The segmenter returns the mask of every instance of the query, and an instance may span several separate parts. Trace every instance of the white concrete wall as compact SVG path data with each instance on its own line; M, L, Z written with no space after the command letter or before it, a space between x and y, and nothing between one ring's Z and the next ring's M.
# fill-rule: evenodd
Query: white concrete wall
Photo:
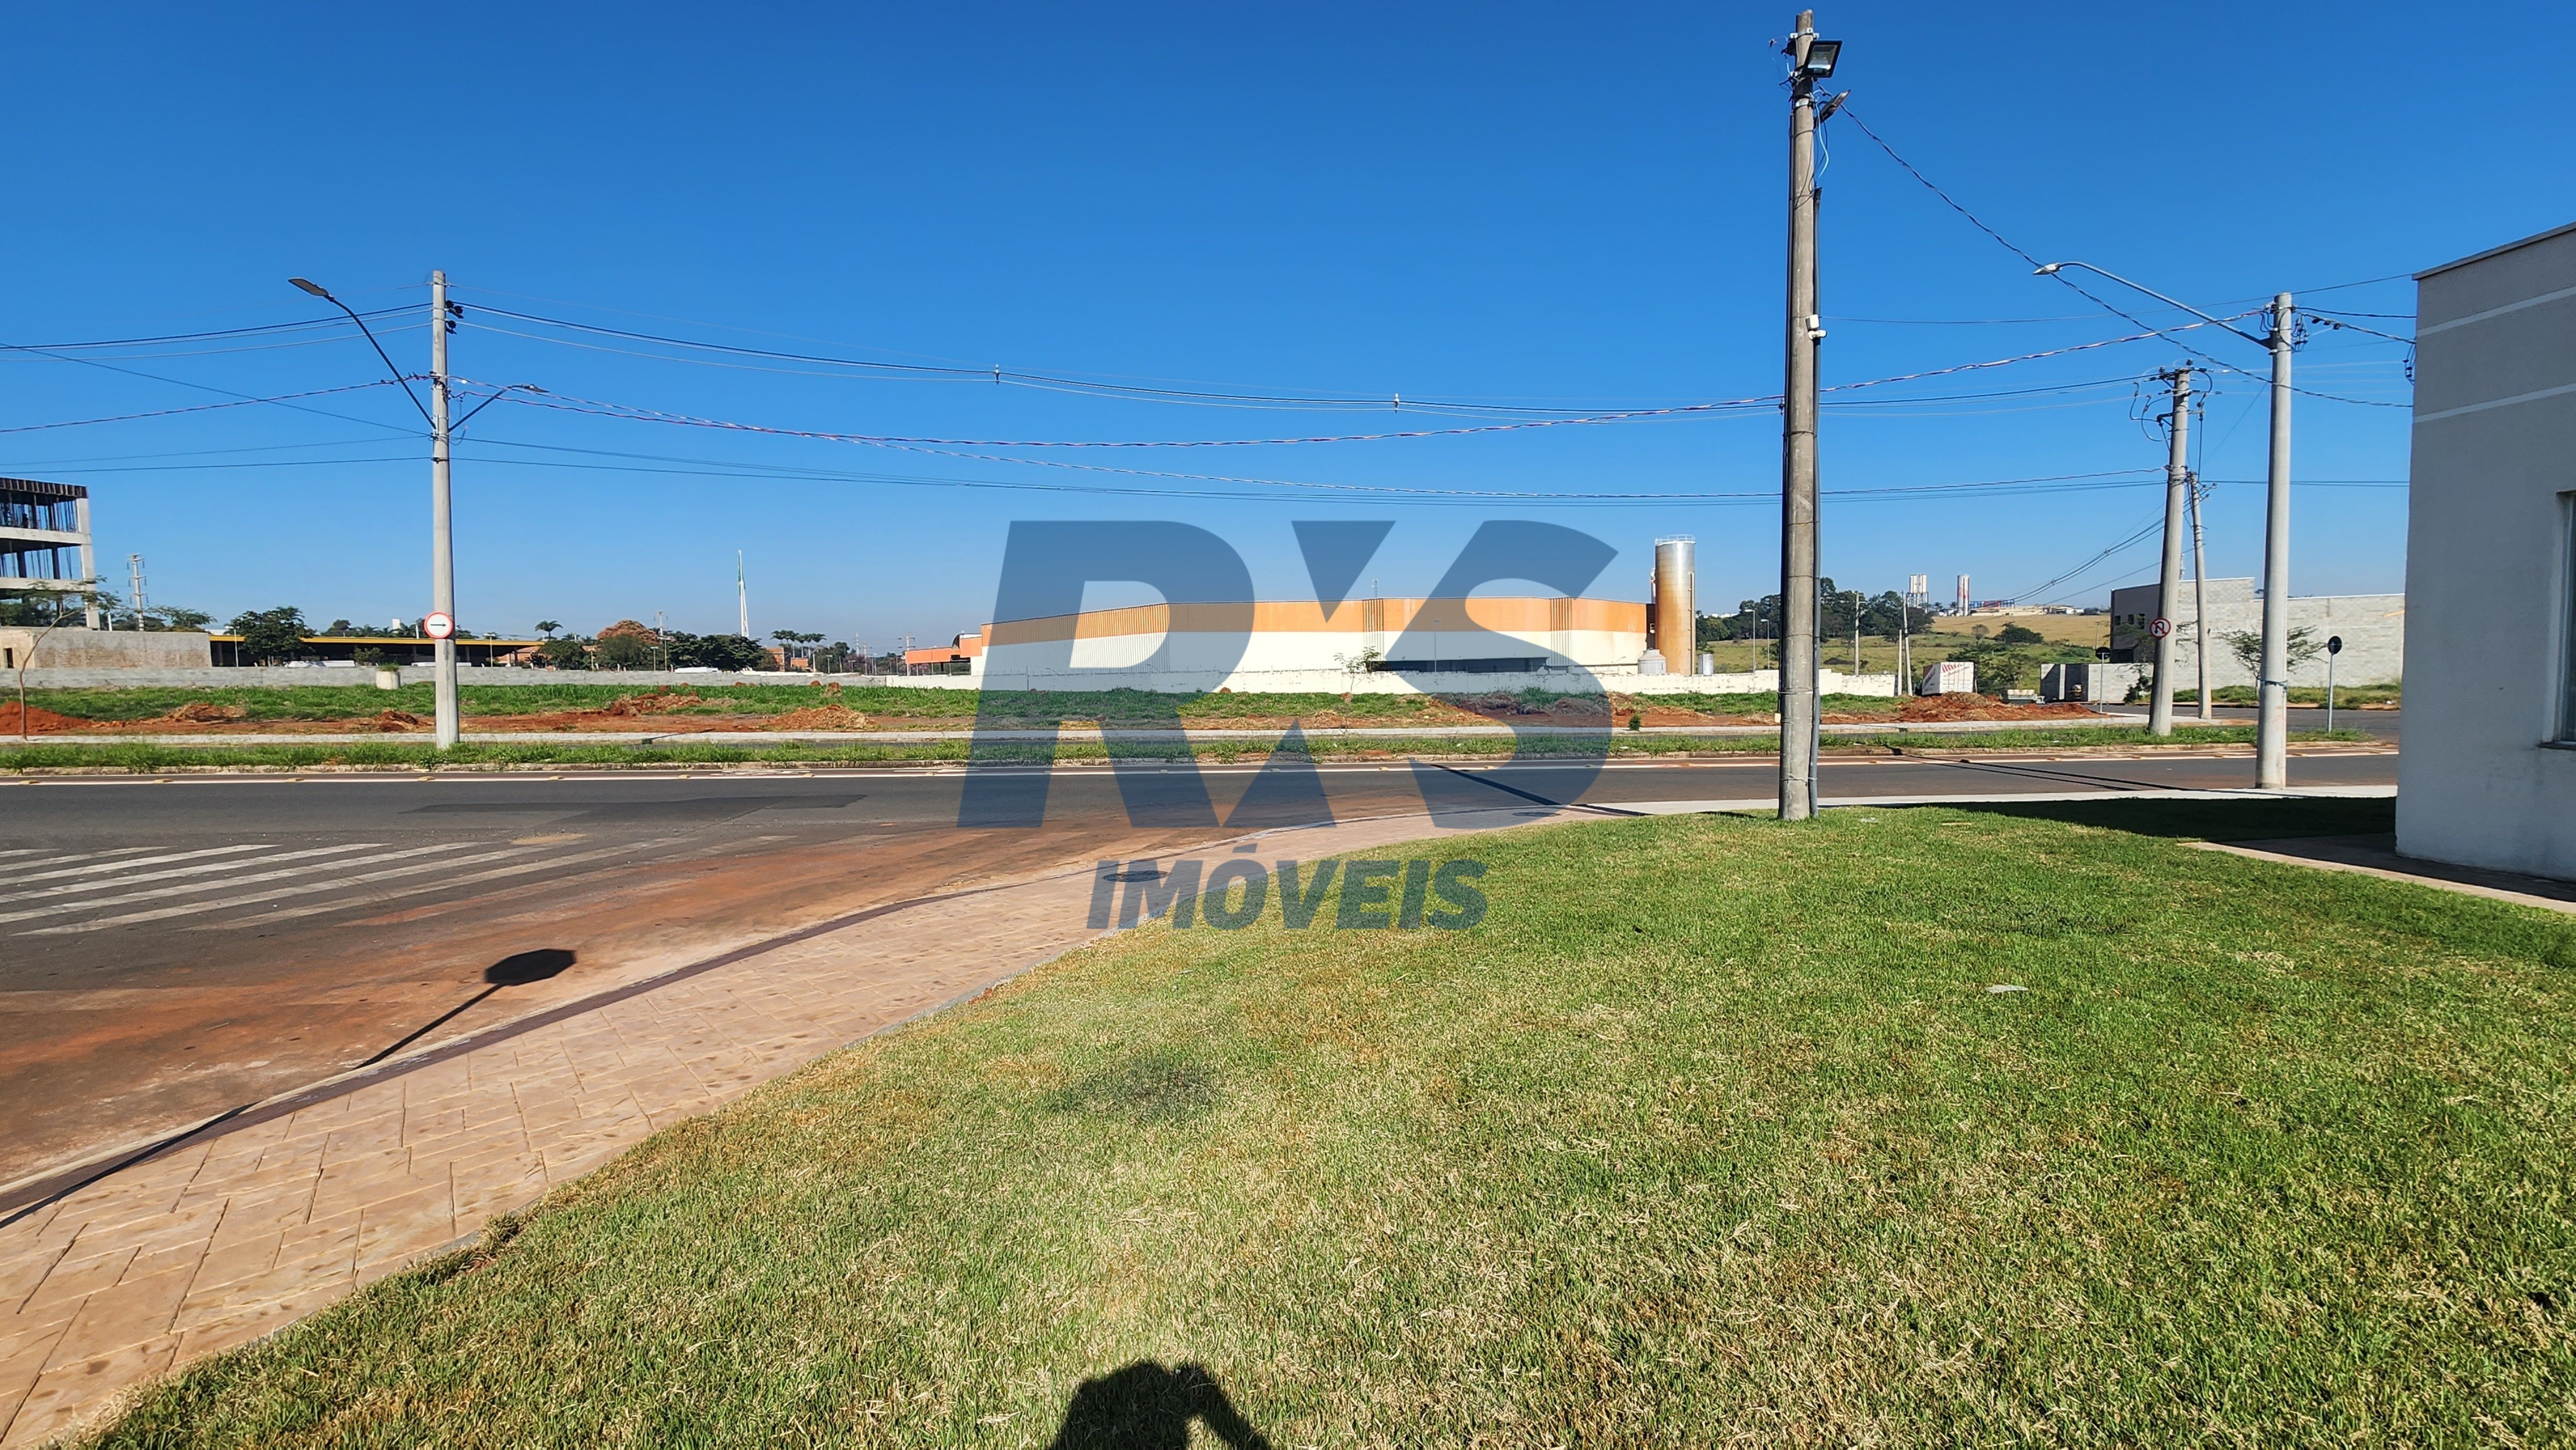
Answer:
M2398 850L2444 861L2576 879L2576 750L2552 743L2569 732L2559 701L2569 654L2567 512L2576 483L2576 227L2572 227L2422 277L2408 542L2405 749L2399 759Z
M2333 673L2338 685L2399 683L2404 672L2406 596L2399 593L2343 596L2292 596L2290 603L2290 628L2307 629L2318 642L2340 636L2346 644ZM2242 666L2225 636L2231 632L2261 630L2261 604L2252 579L2209 579L2206 585L2210 618L2210 676L2213 689L2256 684L2255 674ZM2113 649L2135 649L2139 664L2153 665L2153 642L2145 627L2155 613L2157 588L2151 584L2114 590L2111 597ZM2192 586L2186 579L2175 615L2177 689L2197 688L2197 644ZM2322 688L2327 682L2327 659L2322 653L2290 671L2290 685Z
M1537 688L1569 693L1599 689L1618 694L1655 695L1774 693L1778 687L1776 670L1697 676L1641 676L1602 671L1589 686L1573 671L1502 674L1313 671L1237 672L1216 682L1237 693L1476 694ZM606 685L722 688L736 683L867 686L974 691L985 687L985 680L968 675L815 675L805 672L566 671L460 666L460 683L473 686ZM207 667L188 669L49 669L38 666L28 672L30 688L373 686L374 671L351 668ZM1183 693L1201 690L1203 676L1144 673L1107 676L1097 672L1081 676L1007 677L993 681L996 689L1040 688L1075 691L1123 688ZM1847 675L1827 669L1821 676L1823 693L1893 697L1897 680L1890 674ZM434 672L425 665L404 667L399 673L406 684L427 682Z
M115 671L138 669L211 668L209 635L194 631L111 631L72 627L52 629L0 627L0 664L12 669L23 662L33 671L51 668Z
M1401 641L1404 660L1556 656L1596 671L1633 670L1643 649L1640 636L1626 631L1566 630L1541 641L1517 634L1435 630L1326 633L1264 630L1240 641L1193 631L1078 638L1072 641L1071 663L1075 670L1224 680L1232 675L1341 674L1344 659L1355 661L1364 649L1390 650ZM1066 645L1058 641L1038 644L997 644L973 658L974 673L1009 679L1058 672Z

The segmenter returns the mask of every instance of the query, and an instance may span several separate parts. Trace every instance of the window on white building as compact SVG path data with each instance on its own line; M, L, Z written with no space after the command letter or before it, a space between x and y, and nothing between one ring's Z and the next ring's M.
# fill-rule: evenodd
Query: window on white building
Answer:
M2562 526L2561 617L2563 635L2562 652L2561 708L2555 737L2561 742L2576 743L2576 493L2561 495Z

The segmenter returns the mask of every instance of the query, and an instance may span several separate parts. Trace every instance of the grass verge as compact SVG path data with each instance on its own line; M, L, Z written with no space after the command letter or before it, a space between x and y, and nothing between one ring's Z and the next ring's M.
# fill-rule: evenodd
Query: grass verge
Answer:
M151 774L207 770L278 771L325 769L479 770L540 767L631 768L742 765L868 766L965 762L970 758L970 742L870 743L862 737L846 741L781 740L775 743L636 745L579 741L493 744L464 743L446 752L414 739L304 745L163 745L150 742L0 744L0 774L95 771ZM2160 740L2138 727L2008 728L1980 732L1826 736L1827 754L2105 748L2183 749L2254 742L2252 725L2191 730L2178 738ZM1417 757L1500 759L1514 755L1515 741L1502 737L1388 737L1360 740L1309 737L1310 752L1317 760L1373 760ZM1771 736L1701 737L1612 730L1606 750L1616 756L1770 753L1777 743ZM1123 757L1228 764L1268 759L1275 746L1268 740L1227 739L1186 742L1145 742L1120 747ZM1523 758L1576 756L1603 751L1597 736L1537 737L1519 748ZM992 764L1043 763L1051 757L1042 746L1003 742L972 751L972 760ZM1105 761L1109 752L1098 744L1068 740L1055 748L1052 759L1067 763ZM2368 742L2364 731L2296 732L2293 742Z
M1446 841L1430 854L1480 859L1491 912L1468 931L1288 931L1275 905L1243 931L1147 927L672 1129L454 1254L152 1390L103 1439L109 1446L766 1443L1181 1445L1183 1413L1236 1414L1275 1444L2531 1444L2563 1436L2576 1383L2576 923L2493 902L2180 848L2171 837L2384 829L2385 802L2091 803L1987 809L1842 809L1802 828L1743 818L1668 817Z

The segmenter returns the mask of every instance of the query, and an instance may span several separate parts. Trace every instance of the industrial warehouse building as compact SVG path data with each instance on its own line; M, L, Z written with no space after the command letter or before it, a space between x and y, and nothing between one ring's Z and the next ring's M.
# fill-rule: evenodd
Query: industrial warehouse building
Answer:
M1353 676L1394 674L1444 689L1546 686L1573 688L1574 664L1597 675L1634 675L1647 648L1647 604L1587 598L1478 597L1470 599L1378 598L1346 601L1330 609L1311 600L1238 604L1156 604L986 625L944 649L911 651L917 665L947 663L992 688L1067 688L1344 690Z
M1359 681L1425 690L1586 689L1585 673L1632 689L1641 677L1692 675L1696 665L1695 545L1689 537L1666 537L1655 540L1645 603L1583 597L1367 598L1329 604L1308 600L1222 604L1156 604L990 624L939 647L907 651L907 666L916 670L963 675L993 688L1194 690L1345 691ZM1700 677L1706 684L1675 680L1682 688L1765 690L1777 688L1773 671L1754 676ZM1834 678L1839 692L1893 693L1892 677Z
M2576 224L2420 274L2407 588L2414 619L2406 647L2406 748L2400 757L2396 846L2405 855L2576 880Z

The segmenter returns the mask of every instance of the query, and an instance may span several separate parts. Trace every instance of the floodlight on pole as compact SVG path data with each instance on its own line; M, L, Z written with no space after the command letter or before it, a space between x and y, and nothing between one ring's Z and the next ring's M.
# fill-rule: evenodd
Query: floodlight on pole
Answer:
M1805 56L1799 68L1800 74L1809 79L1827 79L1834 73L1842 41L1817 38L1807 41Z

